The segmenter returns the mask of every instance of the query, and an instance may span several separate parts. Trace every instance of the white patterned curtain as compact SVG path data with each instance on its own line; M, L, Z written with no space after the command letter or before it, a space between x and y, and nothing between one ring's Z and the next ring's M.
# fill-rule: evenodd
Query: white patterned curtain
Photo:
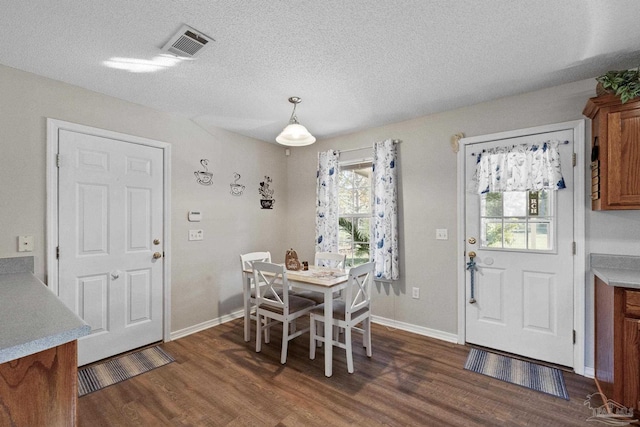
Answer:
M372 251L375 264L375 275L376 279L395 280L399 278L398 229L397 174L397 152L396 145L392 139L374 143L374 160L373 164L374 186L373 238Z
M471 183L470 191L480 194L491 192L524 191L536 191L545 189L556 190L565 188L565 183L561 172L560 157L558 147L559 141L546 141L539 144L526 144L504 147L498 147L485 150L477 155L476 170Z
M316 216L316 243L315 248L316 252L338 252L338 160L339 154L333 150L318 153L317 186L316 191L317 195Z

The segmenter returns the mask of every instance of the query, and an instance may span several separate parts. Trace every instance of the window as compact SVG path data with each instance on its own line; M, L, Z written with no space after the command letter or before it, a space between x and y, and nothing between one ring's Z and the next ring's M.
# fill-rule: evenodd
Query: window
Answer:
M346 266L354 266L370 261L370 243L372 208L371 200L372 188L372 162L360 162L356 164L340 164L338 187L339 211L339 233L338 238L339 252L346 254Z
M554 204L555 192L548 190L530 191L485 193L481 195L480 207L481 215L481 247L487 249L500 249L526 251L553 251L555 247L554 241L555 221Z

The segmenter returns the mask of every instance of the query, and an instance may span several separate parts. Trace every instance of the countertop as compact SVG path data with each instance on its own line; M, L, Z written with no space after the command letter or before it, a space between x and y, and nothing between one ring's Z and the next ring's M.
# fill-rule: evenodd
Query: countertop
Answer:
M11 259L2 259L0 263L0 364L70 342L90 333L90 326L72 312L30 271L14 272L25 269L3 268L3 262ZM16 266L15 261L11 265Z
M591 270L595 275L608 285L616 287L620 287L640 289L640 256L613 255L601 254L591 254Z

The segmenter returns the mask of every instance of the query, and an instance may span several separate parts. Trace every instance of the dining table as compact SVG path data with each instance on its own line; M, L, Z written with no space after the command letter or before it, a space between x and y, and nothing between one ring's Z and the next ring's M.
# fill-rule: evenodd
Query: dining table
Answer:
M333 309L334 293L346 288L348 281L348 269L341 269L309 265L307 270L286 270L287 276L290 287L294 289L314 291L323 294L324 308L324 315L325 319L331 319L333 316ZM325 376L332 377L333 345L326 345L332 342L333 334L333 326L331 322L324 322L324 337L330 337L325 341L324 350L324 354ZM251 282L253 273L252 269L244 269L243 272L245 276L244 284L245 312L245 341L249 341L250 315L250 307L248 298L250 298Z

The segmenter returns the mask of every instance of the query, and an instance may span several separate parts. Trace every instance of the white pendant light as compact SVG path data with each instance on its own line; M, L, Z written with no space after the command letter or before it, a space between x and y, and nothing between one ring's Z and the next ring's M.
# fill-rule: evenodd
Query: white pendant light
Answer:
M289 123L280 134L276 137L276 141L280 144L288 146L304 146L312 144L317 140L303 125L299 124L295 113L297 104L301 102L301 98L297 97L291 97L287 100L294 105L293 111Z

